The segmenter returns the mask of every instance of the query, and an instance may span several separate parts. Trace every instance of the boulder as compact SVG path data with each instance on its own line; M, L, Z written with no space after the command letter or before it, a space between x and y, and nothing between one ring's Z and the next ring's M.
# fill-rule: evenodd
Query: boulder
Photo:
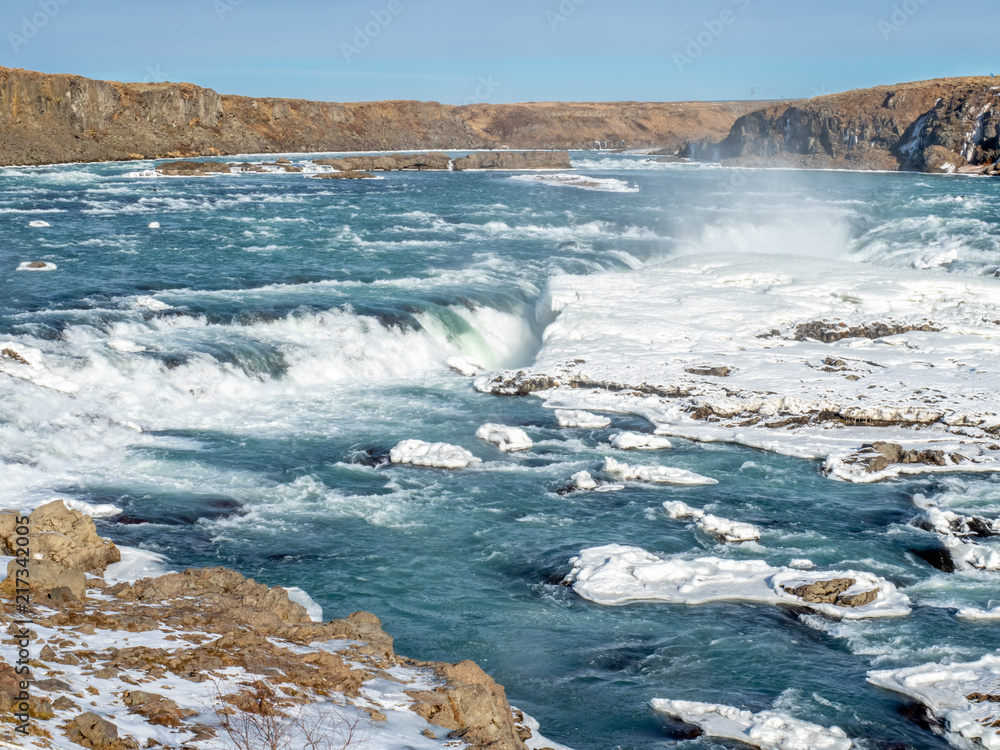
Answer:
M166 176L199 176L219 173L224 174L228 174L232 172L230 165L224 163L211 161L200 162L190 161L176 161L162 164L156 169L160 174Z
M40 593L56 590L65 589L69 595L64 592L57 597L58 601L73 599L80 601L86 598L86 576L82 571L71 570L49 560L27 560L26 566L28 577L19 580L27 582L32 600L37 603ZM7 568L7 577L0 585L0 592L9 597L13 596L16 586L16 573L20 566L19 561L16 559L9 562Z
M555 169L572 169L568 152L537 151L525 152L501 152L483 152L471 154L453 161L453 169L457 171L490 169L513 170Z
M446 680L446 686L433 691L417 691L406 693L416 701L410 708L430 722L452 730L447 737L451 739L460 739L475 748L489 748L493 750L526 750L514 720L504 689L472 661L467 660L456 664L435 664L437 674Z
M119 740L117 727L94 712L86 712L74 718L65 728L66 736L74 743L83 747L95 750L118 750L122 748L138 748L138 743L131 739Z
M72 570L103 574L107 565L120 561L122 555L114 543L99 536L93 520L82 512L67 508L62 500L56 500L35 509L30 515L29 549L33 557L53 562ZM13 556L17 547L16 520L20 514L8 511L0 514L0 551Z
M316 178L321 179L370 179L375 177L375 175L365 172L350 170L342 171L330 173L324 173L316 175Z
M878 595L878 589L852 594L845 593L857 582L852 578L839 578L823 581L818 581L792 588L783 587L785 591L798 597L807 603L828 604L833 604L837 606L852 608L864 606L876 600Z

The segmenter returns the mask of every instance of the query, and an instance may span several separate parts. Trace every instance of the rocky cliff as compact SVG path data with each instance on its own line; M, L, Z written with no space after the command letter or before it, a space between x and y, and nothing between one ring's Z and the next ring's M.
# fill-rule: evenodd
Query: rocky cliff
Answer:
M396 101L357 103L332 103L222 95L188 83L125 84L0 67L0 165L33 164L248 153L357 151L420 149L475 149L505 146L512 148L592 148L596 141L612 146L677 148L687 141L725 137L736 118L759 106L748 103L666 103L477 105L454 107L432 102Z
M117 750L151 747L220 748L333 748L351 750L369 743L380 749L439 750L444 747L472 750L527 750L548 745L532 720L509 705L504 689L470 660L454 664L413 660L394 653L393 641L375 615L358 611L343 619L322 622L281 587L270 588L225 568L193 569L146 578L115 579L109 566L122 557L116 545L98 536L93 520L56 500L26 515L0 511L0 553L12 556L0 592L0 722L6 726L0 742L4 747Z
M937 172L972 171L970 165L990 166L1000 158L1000 85L989 78L953 78L885 86L817 97L809 100L767 107L740 117L713 153L689 148L690 156L715 158L738 165L900 170Z

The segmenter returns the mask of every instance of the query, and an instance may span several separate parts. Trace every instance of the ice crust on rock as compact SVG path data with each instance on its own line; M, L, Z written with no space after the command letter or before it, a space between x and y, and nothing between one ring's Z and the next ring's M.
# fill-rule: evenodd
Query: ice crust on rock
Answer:
M743 522L736 522L713 515L692 507L681 501L665 501L663 506L670 517L681 520L691 519L706 533L726 542L737 543L760 540L760 532L754 525Z
M550 277L538 306L540 319L550 321L532 367L480 377L477 389L500 394L540 393L549 408L627 413L646 417L660 434L700 440L733 442L797 457L826 460L824 471L833 478L865 483L913 473L999 470L1000 393L994 385L1000 366L1000 287L996 280L817 258L759 254L705 254L680 256L636 271ZM872 464L858 457L863 445L890 440L907 452L903 461ZM705 363L727 363L726 378L692 373ZM939 460L912 462L910 451L940 453Z
M667 439L663 437L641 433L629 432L623 432L611 436L609 440L612 447L622 450L664 450L672 448L671 442Z
M17 271L36 272L54 271L58 269L57 265L49 262L35 261L26 261L19 264Z
M625 489L625 485L614 483L608 483L595 479L590 472L583 470L572 475L570 485L567 491L580 491L613 492Z
M42 220L33 220L29 222L29 228L48 228L52 226L49 222Z
M558 426L565 428L600 429L609 426L612 421L608 418L603 416L580 410L556 410L555 415Z
M680 604L700 604L719 601L739 601L807 607L829 616L848 619L906 616L911 611L909 598L897 590L893 584L870 573L854 571L806 571L774 567L761 560L734 560L711 557L688 559L682 556L662 557L640 548L613 544L584 550L570 561L574 567L567 579L577 594L598 604L618 606L636 602L657 601ZM855 581L844 593L855 596L876 592L872 602L854 607L807 600L788 590L837 579Z
M632 465L607 456L603 469L607 473L626 481L634 481L658 484L700 485L717 485L719 481L690 471L671 467L657 466Z
M867 680L872 684L912 698L926 707L935 718L941 722L950 742L960 747L982 747L991 750L1000 750L1000 655L992 654L972 663L928 664L904 669L869 671Z
M514 452L530 450L534 443L523 429L490 423L481 426L476 433L477 437L496 446L501 452Z
M854 744L840 727L825 727L795 718L785 712L772 710L755 713L725 705L676 700L655 699L650 703L654 709L700 728L709 736L735 740L763 750L850 750Z
M467 377L474 377L482 374L488 368L480 361L473 358L460 355L454 355L446 359L447 366L456 372Z
M52 373L44 364L44 358L41 351L33 347L28 347L12 341L0 341L0 372L15 378L21 379L41 387L65 393L74 393L79 390L79 386L71 381Z
M401 442L390 450L390 461L395 464L406 464L416 466L449 469L463 469L482 461L466 449L451 444L443 443L429 443L421 440L409 439Z
M920 494L913 496L914 504L924 510L924 515L915 524L940 535L944 545L951 557L956 569L966 571L978 570L987 571L1000 571L1000 550L992 546L975 542L973 538L1000 536L1000 521L976 516L967 516L939 507L937 503Z

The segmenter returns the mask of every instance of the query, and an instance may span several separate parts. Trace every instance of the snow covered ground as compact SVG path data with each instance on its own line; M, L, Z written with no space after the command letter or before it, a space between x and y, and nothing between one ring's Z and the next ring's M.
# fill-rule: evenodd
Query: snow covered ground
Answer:
M535 362L529 369L479 376L476 388L498 394L539 391L564 427L570 424L569 412L588 410L642 415L656 426L656 433L709 441L729 441L803 458L825 459L825 472L841 480L868 482L908 473L1000 470L1000 395L995 386L1000 364L1000 285L995 280L796 256L768 255L682 256L638 271L551 278L538 309L548 326ZM904 450L898 460L886 459L866 445L889 440ZM598 422L573 419L573 426L598 427Z

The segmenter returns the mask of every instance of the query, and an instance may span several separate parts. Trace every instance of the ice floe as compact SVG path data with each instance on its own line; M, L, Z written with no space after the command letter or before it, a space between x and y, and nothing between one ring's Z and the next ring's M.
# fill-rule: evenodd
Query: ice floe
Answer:
M41 261L26 261L19 264L16 271L52 271L57 270L57 265L53 263Z
M676 700L653 699L651 706L656 710L698 727L708 736L735 740L763 750L850 750L852 742L840 727L825 727L795 718L785 712L772 710L755 713L725 705Z
M742 522L736 522L709 514L702 510L694 508L681 501L665 501L663 506L670 517L681 520L691 519L706 533L726 542L737 543L760 540L760 532L754 525Z
M987 655L974 663L928 664L904 669L870 671L867 681L882 688L908 696L925 706L936 720L941 722L944 733L965 741L960 747L981 747L993 750L1000 749L1000 655Z
M718 480L700 475L690 471L671 467L659 466L633 465L619 461L611 457L605 459L603 471L622 480L659 484L698 485L711 485L718 484Z
M667 438L643 433L629 432L623 432L610 436L609 441L612 446L620 450L664 450L672 448L672 444Z
M49 222L42 220L33 220L29 222L29 228L48 228L52 226Z
M401 442L390 450L390 461L395 464L404 464L416 466L449 469L463 469L482 461L464 448L446 443L431 443L414 439L409 439Z
M614 492L625 489L625 485L617 483L609 483L596 479L590 472L583 470L572 475L570 485L564 490L559 491L562 494L578 491Z
M681 604L700 604L719 601L738 601L806 607L832 617L851 619L906 616L911 611L909 598L897 590L893 584L870 573L854 571L804 571L772 566L761 560L734 560L711 557L688 559L680 556L662 557L640 548L613 544L584 550L571 561L574 567L567 579L577 594L598 604L618 606L636 602L657 601Z
M501 452L514 452L530 450L533 446L533 441L523 429L496 424L488 423L481 426L476 433L477 437L496 446Z
M623 193L634 193L639 192L639 188L623 180L612 178L597 178L579 174L557 173L559 174L518 175L508 178L515 181L535 183L546 185L572 187L593 191Z
M550 409L629 413L647 418L660 434L710 441L727 441L808 459L825 459L824 472L838 479L865 483L917 472L1000 471L1000 393L994 386L1000 366L1000 285L991 279L796 256L738 253L680 256L635 272L551 276L538 306L540 319L547 324L542 345L531 368L484 375L475 382L479 390L499 394L540 393ZM874 451L871 446L880 442L893 450Z
M159 222L154 221L148 224L148 228L153 229L157 229L161 228L161 226Z
M611 422L610 418L585 411L579 410L556 410L555 415L558 426L565 428L600 429L609 426Z

